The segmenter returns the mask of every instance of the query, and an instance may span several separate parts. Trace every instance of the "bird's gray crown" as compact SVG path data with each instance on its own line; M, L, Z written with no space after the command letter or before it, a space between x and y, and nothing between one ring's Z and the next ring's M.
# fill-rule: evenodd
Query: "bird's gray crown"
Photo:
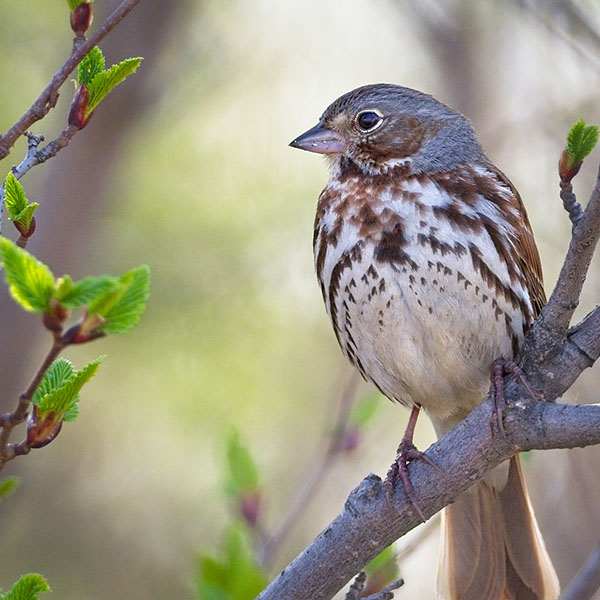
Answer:
M413 89L391 84L374 84L360 87L345 94L333 102L322 115L322 122L326 124L335 122L336 117L342 114L354 115L365 110L374 109L390 119L412 117L421 126L425 128L426 134L420 147L410 158L411 170L416 173L431 173L450 170L460 164L468 162L473 163L488 162L476 137L470 122L461 114L429 95ZM389 143L394 138L381 137L381 144Z

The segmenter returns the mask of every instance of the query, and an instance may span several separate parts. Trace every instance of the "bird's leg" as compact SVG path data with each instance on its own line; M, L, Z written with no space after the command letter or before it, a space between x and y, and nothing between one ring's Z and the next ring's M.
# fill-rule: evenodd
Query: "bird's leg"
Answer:
M503 417L506 406L506 400L504 394L504 377L508 374L513 374L519 381L533 399L537 399L538 397L527 380L525 374L516 362L502 359L497 359L492 365L490 374L492 398L494 405L494 411L490 425L491 425L493 434L493 421L496 420L500 434L504 437L506 437L503 421Z
M415 405L412 409L406 429L397 450L396 458L389 469L384 483L386 490L388 504L391 514L394 514L393 506L392 502L393 498L394 486L398 478L401 480L406 496L416 512L424 523L426 520L417 500L416 494L408 473L408 463L413 460L419 459L436 469L445 477L445 473L423 452L419 451L413 443L413 436L420 409L420 405Z

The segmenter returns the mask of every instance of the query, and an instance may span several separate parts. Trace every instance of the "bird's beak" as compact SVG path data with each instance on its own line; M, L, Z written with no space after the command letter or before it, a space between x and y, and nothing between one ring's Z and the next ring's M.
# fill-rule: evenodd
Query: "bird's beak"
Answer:
M344 151L346 143L343 137L337 133L325 127L321 121L318 124L293 140L289 145L293 147L316 153L327 154L340 153Z

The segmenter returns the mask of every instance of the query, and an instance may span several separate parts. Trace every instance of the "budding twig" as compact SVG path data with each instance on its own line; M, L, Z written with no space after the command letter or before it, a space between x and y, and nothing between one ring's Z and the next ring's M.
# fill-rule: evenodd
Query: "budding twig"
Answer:
M95 46L109 34L141 0L124 0L112 14L108 16L99 28L84 42L75 44L71 53L65 62L58 70L46 87L30 107L12 127L4 134L0 136L0 160L8 155L12 147L19 137L36 122L42 119L55 106L58 99L58 90L67 79L69 75L89 52Z
M9 439L13 428L23 422L27 416L33 395L49 368L67 344L65 342L61 334L62 328L53 332L53 343L49 351L35 375L26 390L20 394L16 409L11 413L4 414L0 420L0 473L7 463L18 455L26 454L29 450L25 442L14 445L9 444Z

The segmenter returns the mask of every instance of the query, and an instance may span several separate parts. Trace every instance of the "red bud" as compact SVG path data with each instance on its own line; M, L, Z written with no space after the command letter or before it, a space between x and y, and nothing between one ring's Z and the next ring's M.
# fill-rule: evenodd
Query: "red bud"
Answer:
M76 6L70 17L71 26L74 32L79 36L83 35L88 29L93 19L92 6L90 2L82 2Z
M240 508L240 512L243 518L251 525L255 525L259 517L261 505L261 497L260 492L256 491L244 493L241 499Z
M339 446L339 450L345 452L350 452L356 449L360 442L360 431L358 427L352 427L348 429L348 430L340 441Z
M37 405L33 405L33 410L28 421L27 430L27 446L31 448L40 448L46 446L56 438L62 427L62 423L61 415L55 412L48 412L40 419L39 409Z
M13 222L17 230L18 230L22 237L27 238L31 237L35 231L36 224L35 217L32 217L28 230L21 224L15 221Z
M571 164L571 160L565 148L561 154L558 167L559 171L559 175L562 181L566 182L570 182L577 174L582 166L583 162L581 161L575 164Z
M68 120L69 125L75 126L79 129L83 129L87 124L92 114L86 116L86 113L89 106L90 93L86 85L82 84L76 92L71 105Z

